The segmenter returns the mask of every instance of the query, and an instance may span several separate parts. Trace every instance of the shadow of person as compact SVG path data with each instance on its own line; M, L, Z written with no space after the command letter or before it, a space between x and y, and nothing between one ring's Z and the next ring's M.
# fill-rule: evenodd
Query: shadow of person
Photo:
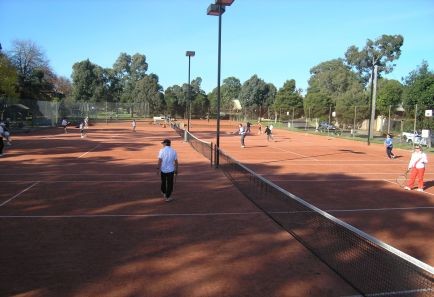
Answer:
M424 181L424 185L425 189L430 189L428 188L434 187L434 180L429 180L431 181Z

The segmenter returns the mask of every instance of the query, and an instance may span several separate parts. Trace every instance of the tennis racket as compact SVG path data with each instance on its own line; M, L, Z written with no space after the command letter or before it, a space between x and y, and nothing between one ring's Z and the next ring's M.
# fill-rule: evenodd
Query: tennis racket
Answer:
M399 175L396 179L397 184L402 188L406 186L407 184L408 175L409 169L407 169L404 173Z

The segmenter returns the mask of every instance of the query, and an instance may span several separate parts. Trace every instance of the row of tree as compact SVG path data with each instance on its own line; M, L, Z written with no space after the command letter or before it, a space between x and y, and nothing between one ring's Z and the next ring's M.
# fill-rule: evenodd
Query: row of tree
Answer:
M351 45L342 58L323 62L309 69L311 75L304 97L303 90L296 87L296 80L288 79L279 90L271 83L267 83L255 74L242 84L239 79L233 76L224 79L221 86L221 109L227 112L233 110L233 99L238 99L242 107L242 112L260 117L271 111L277 114L282 111L297 110L296 117L309 114L313 118L328 119L330 110L336 111L338 121L343 124L352 123L354 106L369 106L374 84L378 75L376 109L377 115L397 114L402 108L411 113L416 104L424 108L432 109L434 104L434 72L429 70L429 65L425 61L400 81L387 79L382 76L393 71L394 63L400 56L404 38L400 35L384 35L374 40L368 39L365 46L361 49ZM65 98L75 101L100 102L125 102L134 103L144 109L150 114L164 113L172 116L185 117L191 102L192 116L201 117L216 114L217 96L217 89L207 94L201 88L202 79L198 77L192 80L191 84L175 85L163 89L156 74L147 74L148 66L145 55L121 53L111 68L104 68L86 60L74 64L71 79L56 76L50 67L47 59L41 50L33 41L16 40L8 53L0 51L0 98L19 98L45 100L59 100ZM421 107L418 122L423 126L432 125L432 121L425 121ZM359 115L361 120L369 117L367 110ZM374 68L378 73L374 77Z

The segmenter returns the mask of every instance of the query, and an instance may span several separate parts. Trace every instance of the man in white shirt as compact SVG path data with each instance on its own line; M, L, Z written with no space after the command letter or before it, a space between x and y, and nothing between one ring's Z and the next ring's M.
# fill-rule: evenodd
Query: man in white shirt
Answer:
M160 174L161 178L161 192L162 192L166 202L172 201L171 195L173 190L173 185L174 177L178 172L178 165L177 154L175 150L171 146L171 141L168 139L164 139L162 143L164 147L159 151L157 169Z
M241 147L244 148L245 146L245 140L244 140L246 136L246 131L243 125L240 122L239 126L239 130L238 133L240 134L241 138L240 137L241 143Z

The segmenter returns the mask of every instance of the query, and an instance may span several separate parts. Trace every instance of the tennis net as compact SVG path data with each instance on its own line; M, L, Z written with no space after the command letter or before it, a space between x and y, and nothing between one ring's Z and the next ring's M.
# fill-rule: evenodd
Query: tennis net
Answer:
M171 127L174 129L177 134L184 138L184 140L190 144L195 150L201 154L210 161L212 167L213 161L213 146L212 142L207 142L199 139L191 133L188 131L180 128L178 124L172 123L171 122Z
M211 162L211 166L212 166L213 158L212 159L213 150L213 146L212 142L207 142L199 139L188 131L185 130L185 139L194 149L205 157Z
M240 191L273 220L281 226L364 296L413 296L423 297L434 296L434 268L398 250L319 209L262 177L229 156L216 147L220 162L219 167Z

